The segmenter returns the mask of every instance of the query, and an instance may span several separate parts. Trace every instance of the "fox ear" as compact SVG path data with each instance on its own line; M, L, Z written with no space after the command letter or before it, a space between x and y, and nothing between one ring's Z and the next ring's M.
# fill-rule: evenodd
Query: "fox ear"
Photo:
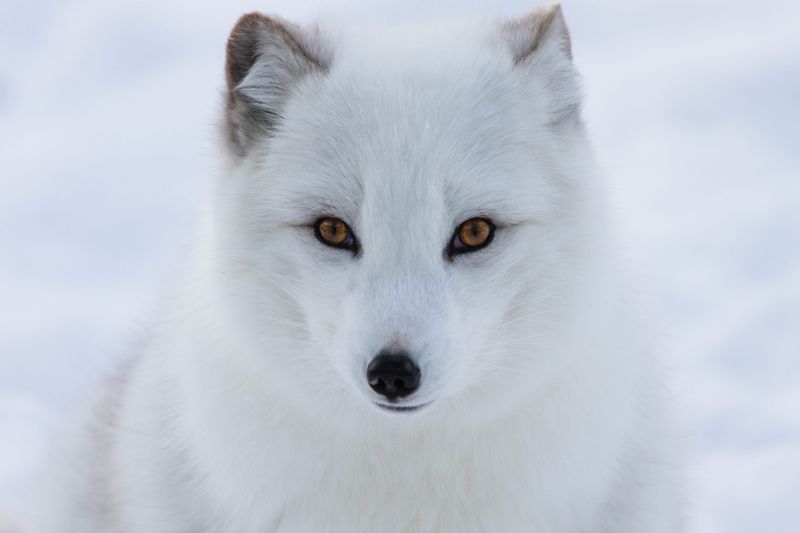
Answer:
M556 4L551 6L538 9L523 17L506 23L503 27L504 38L510 50L515 68L530 71L542 84L548 97L547 105L553 122L559 122L579 114L581 96L576 71L572 62L571 38L560 5Z
M309 74L328 72L331 52L316 31L303 29L285 22L254 12L241 17L234 27L228 40L226 61L227 101L225 126L230 146L237 154L244 154L254 139L273 130L281 116L282 110L293 87Z

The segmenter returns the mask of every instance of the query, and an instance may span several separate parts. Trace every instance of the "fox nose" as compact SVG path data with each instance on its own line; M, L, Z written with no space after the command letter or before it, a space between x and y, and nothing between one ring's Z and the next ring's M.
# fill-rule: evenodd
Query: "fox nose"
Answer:
M369 364L367 370L367 379L370 386L374 391L391 401L411 395L419 386L421 375L420 369L406 352L393 352L381 351Z

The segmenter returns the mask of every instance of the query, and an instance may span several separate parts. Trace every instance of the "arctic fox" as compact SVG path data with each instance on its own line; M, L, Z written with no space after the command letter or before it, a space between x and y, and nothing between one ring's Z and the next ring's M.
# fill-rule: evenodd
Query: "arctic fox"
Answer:
M581 116L581 97L567 27L557 5L511 21L378 30L304 27L257 13L242 16L227 43L226 100L221 140L223 161L192 266L142 352L121 371L90 416L71 466L74 472L49 532L157 533L376 532L675 533L681 526L658 366L644 351L627 307L604 211L602 185L595 173Z

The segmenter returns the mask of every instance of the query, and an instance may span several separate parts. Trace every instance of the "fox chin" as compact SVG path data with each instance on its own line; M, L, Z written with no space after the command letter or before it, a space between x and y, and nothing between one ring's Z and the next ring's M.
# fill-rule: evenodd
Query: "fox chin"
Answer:
M257 533L271 532L412 533L677 533L682 526L677 465L662 373L640 333L607 219L602 182L595 170L581 113L582 96L562 9L554 5L513 20L380 28L306 27L254 12L236 22L227 44L225 105L219 135L220 166L193 258L140 352L122 367L85 415L49 491L47 533Z

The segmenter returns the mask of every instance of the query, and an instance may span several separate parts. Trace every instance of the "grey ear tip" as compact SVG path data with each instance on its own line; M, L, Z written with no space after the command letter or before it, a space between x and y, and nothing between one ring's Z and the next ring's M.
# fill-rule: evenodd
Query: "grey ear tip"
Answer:
M508 22L503 26L510 36L514 57L515 64L519 64L535 54L545 42L555 43L568 59L572 59L571 39L567 25L565 21L560 2L539 8L520 18Z
M568 29L561 4L559 3L555 3L544 9L543 18L546 22L548 27L552 29L557 29L562 32L568 33Z
M247 73L247 64L253 62L256 48L253 44L256 38L258 27L263 27L266 17L258 12L251 12L241 16L234 25L228 38L226 46L226 76L229 89L233 90Z
M556 20L564 20L563 8L561 2L555 2L544 8L543 9L551 19Z
M258 11L251 11L240 16L237 21L234 25L234 30L244 25L249 25L258 23L268 18L267 16L262 13Z
M269 27L272 21L269 17L258 11L253 11L241 15L234 24L228 39L228 47L235 46L243 41L249 40L255 37L258 31Z

